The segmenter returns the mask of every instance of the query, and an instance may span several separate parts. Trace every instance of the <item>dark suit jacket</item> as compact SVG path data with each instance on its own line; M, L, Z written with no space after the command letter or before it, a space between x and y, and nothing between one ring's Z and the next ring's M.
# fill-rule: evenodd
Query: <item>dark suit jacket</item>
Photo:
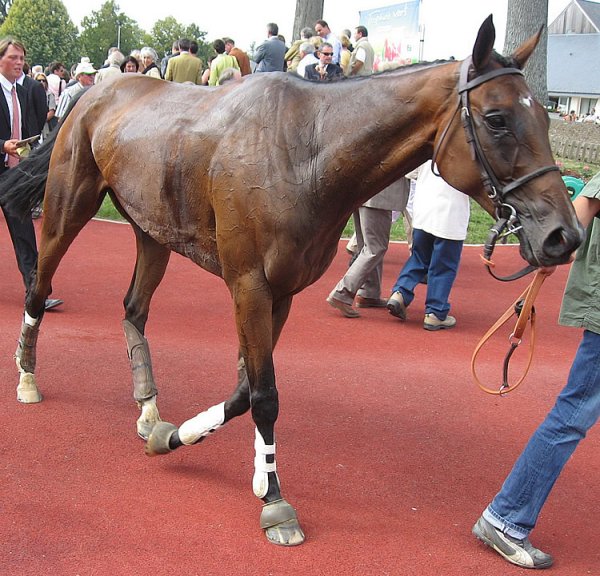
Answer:
M11 125L9 108L0 86L0 151L4 146L4 142L11 139L11 133L12 129ZM31 123L26 121L28 112L27 105L27 94L25 88L17 84L16 88L21 110L21 124L22 138L24 139L34 135L30 131L29 127ZM4 162L4 157L0 161L0 173L7 169Z
M28 125L28 133L32 136L40 134L46 122L48 110L46 91L41 83L28 76L24 76L23 86L27 94L27 113L25 116L25 120Z
M321 78L320 74L316 69L317 64L308 65L305 69L305 78L310 80L325 81L329 81L343 77L343 70L339 65L331 63L327 65L325 77Z

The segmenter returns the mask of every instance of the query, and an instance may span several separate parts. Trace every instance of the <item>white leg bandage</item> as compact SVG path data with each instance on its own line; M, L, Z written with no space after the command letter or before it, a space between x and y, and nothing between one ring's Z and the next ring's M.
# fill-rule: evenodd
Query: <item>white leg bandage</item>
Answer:
M26 324L32 327L35 327L39 319L31 317L26 311L24 314L24 318L25 324Z
M255 458L254 462L255 470L253 478L253 490L255 495L259 498L263 498L267 494L269 486L268 477L268 472L276 472L276 463L267 463L266 458L267 455L275 455L276 451L276 444L266 445L262 436L256 428L255 430Z
M210 408L191 419L185 422L180 426L178 431L179 437L183 444L188 445L194 444L201 438L210 434L223 425L225 417L224 410L224 402Z

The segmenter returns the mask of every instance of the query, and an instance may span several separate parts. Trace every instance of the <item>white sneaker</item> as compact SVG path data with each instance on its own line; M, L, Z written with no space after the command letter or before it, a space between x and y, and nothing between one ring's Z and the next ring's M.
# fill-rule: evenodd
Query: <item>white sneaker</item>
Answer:
M453 328L456 324L456 319L452 316L448 315L445 320L440 320L435 314L431 313L425 315L424 321L423 328L430 331L436 331L442 329Z
M391 315L395 316L401 320L406 320L406 306L403 299L401 292L394 292L391 296L387 302L387 308Z

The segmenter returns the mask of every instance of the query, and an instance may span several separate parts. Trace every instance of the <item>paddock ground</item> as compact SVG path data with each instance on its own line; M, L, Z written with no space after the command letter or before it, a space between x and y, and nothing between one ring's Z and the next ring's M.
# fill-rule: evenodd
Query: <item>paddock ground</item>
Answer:
M492 280L479 262L480 247L467 247L452 297L453 313L459 321L455 330L428 333L421 328L424 288L420 290L404 325L381 310L366 310L359 320L344 319L324 301L348 262L343 246L324 277L297 297L275 355L281 410L277 427L279 472L285 497L295 506L308 540L292 550L268 544L258 526L260 504L250 491L253 468L253 428L248 415L232 422L201 445L184 448L162 458L148 459L134 430L138 411L132 400L129 368L121 325L123 300L134 262L134 238L129 226L92 221L78 237L54 279L54 295L65 300L64 307L46 315L38 349L38 380L45 400L36 406L16 403L16 370L12 358L21 321L22 289L5 223L0 221L0 357L2 442L0 448L0 574L13 576L166 575L349 575L504 576L528 572L507 564L471 536L470 529L564 382L580 336L579 331L556 326L556 319L567 270L565 266L547 281L538 300L538 345L531 372L522 387L504 399L484 394L471 382L470 355L479 338L526 286L525 279L508 285ZM162 417L177 424L227 397L236 382L236 349L230 296L223 283L175 254L154 300L148 328ZM555 555L556 565L548 574L579 576L600 574L597 522L600 467L600 436L595 428L583 442L556 485L533 536L534 543ZM481 373L487 381L497 382L507 342L504 337L482 358ZM393 244L386 258L384 286L390 287L408 252L405 244ZM508 265L519 263L516 247L499 247L498 262Z

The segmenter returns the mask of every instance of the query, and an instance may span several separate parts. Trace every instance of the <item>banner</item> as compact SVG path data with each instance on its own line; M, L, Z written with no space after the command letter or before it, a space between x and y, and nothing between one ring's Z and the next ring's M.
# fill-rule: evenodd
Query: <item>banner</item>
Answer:
M367 28L369 41L375 50L375 58L374 71L380 71L402 65L419 62L419 44L420 40L419 27L419 16L420 0L406 0L408 1L381 8L363 11L359 11L359 23Z

